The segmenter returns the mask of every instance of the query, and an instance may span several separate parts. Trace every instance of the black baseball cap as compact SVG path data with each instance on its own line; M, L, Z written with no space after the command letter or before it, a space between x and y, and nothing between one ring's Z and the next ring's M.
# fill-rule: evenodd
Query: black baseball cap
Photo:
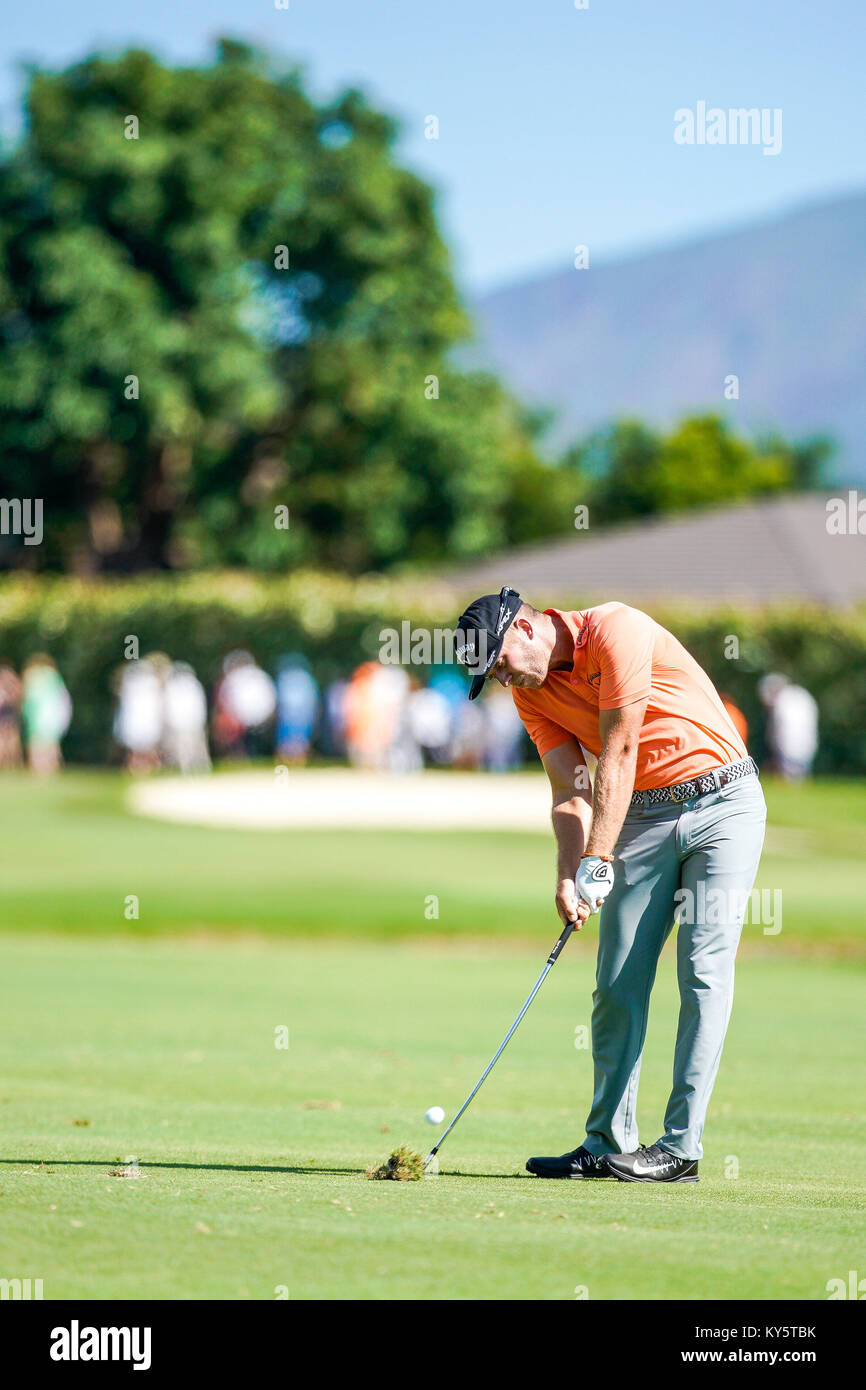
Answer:
M523 601L514 589L504 586L499 595L489 594L476 599L464 612L458 622L458 641L456 652L457 660L474 674L468 699L475 699L483 687L486 678L499 656L505 636Z

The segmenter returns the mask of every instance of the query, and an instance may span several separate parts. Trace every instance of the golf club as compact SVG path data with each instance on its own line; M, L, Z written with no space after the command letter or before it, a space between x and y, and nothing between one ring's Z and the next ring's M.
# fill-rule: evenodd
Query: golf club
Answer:
M468 1107L489 1074L525 1015L548 973L556 961L565 944L577 925L576 921L567 923L550 954L544 968L511 1027L485 1070L471 1092L438 1141L430 1151L424 1162L425 1169L438 1152L444 1141Z

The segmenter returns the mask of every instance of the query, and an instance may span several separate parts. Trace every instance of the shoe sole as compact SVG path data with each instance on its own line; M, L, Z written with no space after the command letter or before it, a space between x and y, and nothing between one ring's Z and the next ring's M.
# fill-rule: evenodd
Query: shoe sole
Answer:
M700 1181L699 1175L686 1175L670 1178L661 1178L627 1175L614 1171L614 1175L619 1181L630 1182L637 1182L663 1184L680 1183L684 1182L689 1183L695 1183Z

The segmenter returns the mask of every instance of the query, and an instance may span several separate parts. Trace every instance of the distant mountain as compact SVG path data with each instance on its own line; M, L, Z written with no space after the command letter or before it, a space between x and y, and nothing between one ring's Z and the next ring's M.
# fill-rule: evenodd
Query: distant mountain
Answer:
M495 368L525 402L551 404L558 413L550 441L560 446L617 417L631 415L665 426L696 410L719 410L747 433L774 425L791 438L818 432L831 434L839 446L832 470L835 478L866 482L866 192L806 207L770 222L605 265L594 265L590 246L590 268L558 271L485 295L473 305L480 338L472 357ZM730 373L739 377L739 400L725 401L723 387Z

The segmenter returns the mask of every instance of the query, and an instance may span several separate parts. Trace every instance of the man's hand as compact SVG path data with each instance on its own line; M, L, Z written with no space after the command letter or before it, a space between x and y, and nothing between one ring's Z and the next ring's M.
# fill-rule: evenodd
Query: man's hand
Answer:
M566 877L558 883L555 897L556 909L564 925L570 922L576 922L576 929L580 930L590 914L590 908L588 904L577 896L575 880Z
M582 906L586 906L588 913L595 913L611 891L614 883L614 872L612 862L594 855L586 855L581 859L575 885Z

